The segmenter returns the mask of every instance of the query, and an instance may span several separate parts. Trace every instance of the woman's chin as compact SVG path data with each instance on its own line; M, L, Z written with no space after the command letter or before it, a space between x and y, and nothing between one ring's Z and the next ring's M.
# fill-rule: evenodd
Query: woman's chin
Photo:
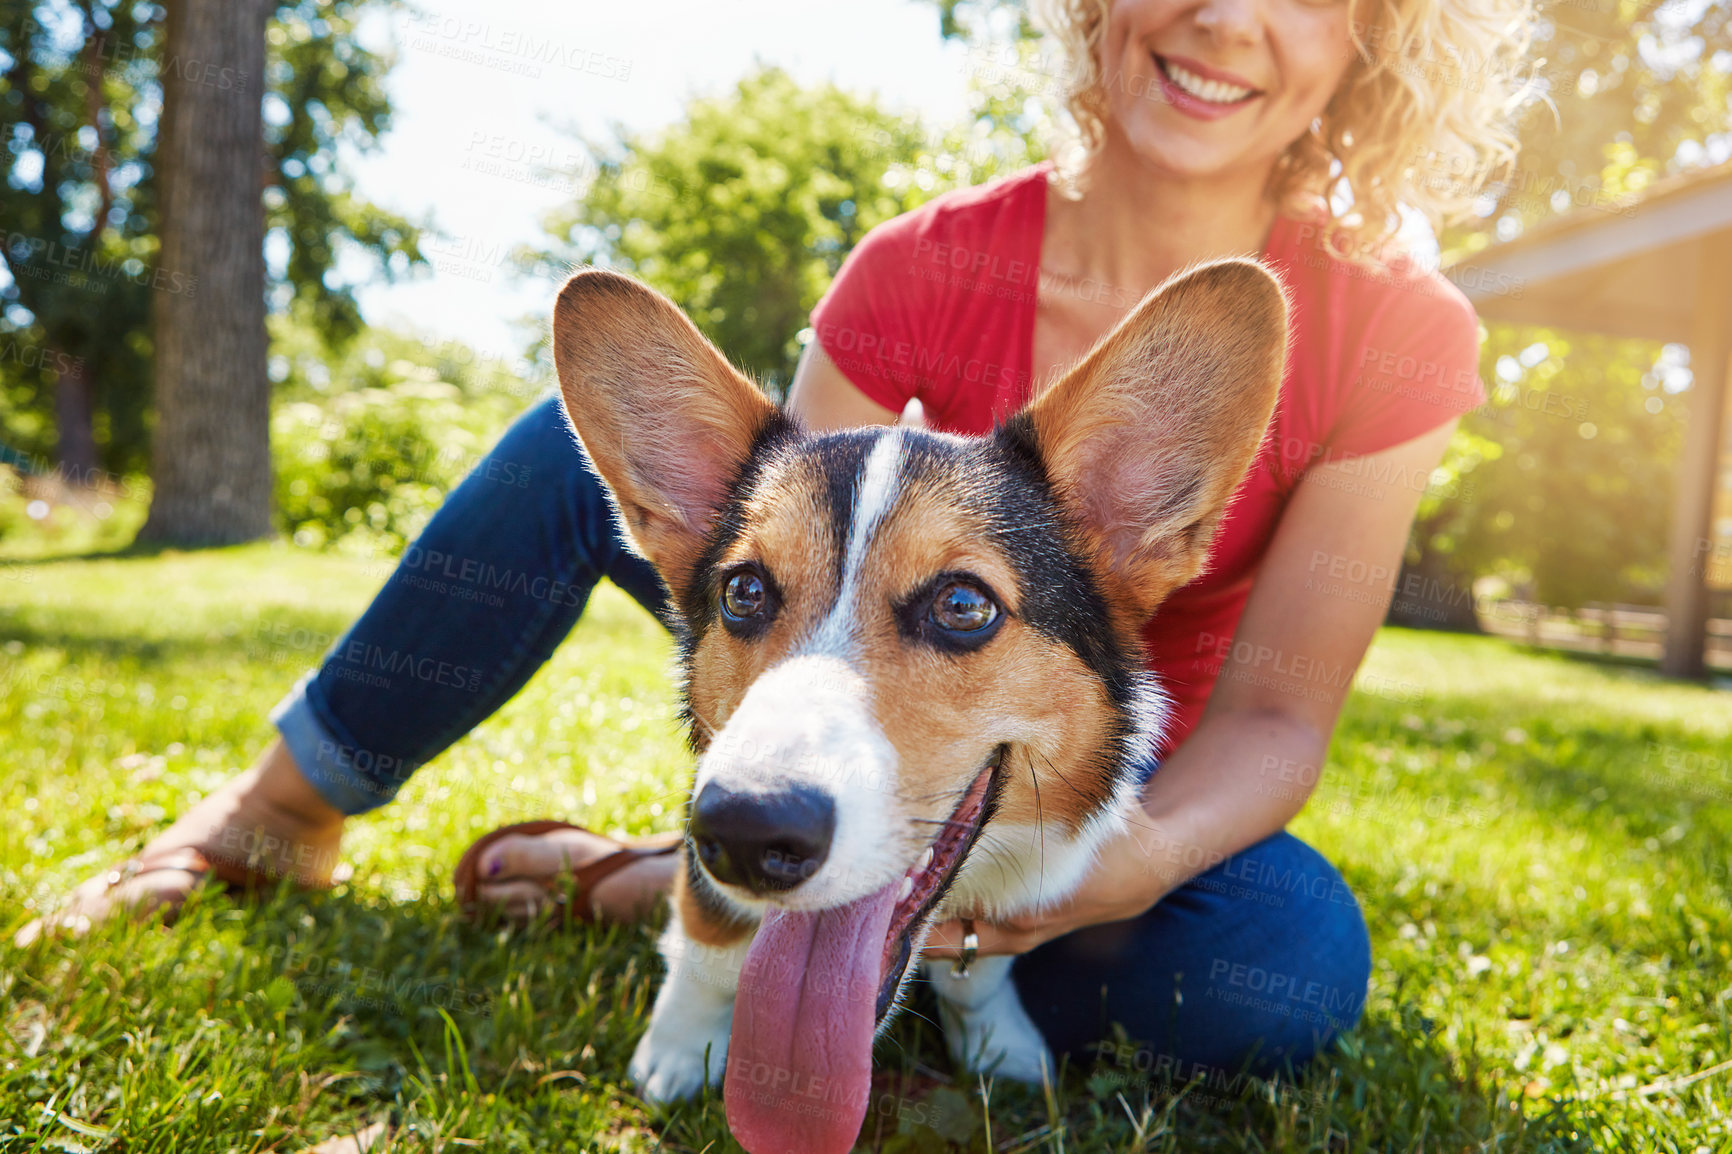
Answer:
M1246 179L1258 179L1255 166L1241 148L1225 146L1227 142L1198 141L1164 129L1145 129L1124 135L1117 150L1121 158L1143 171L1170 179L1212 183L1234 178L1235 174L1246 174Z

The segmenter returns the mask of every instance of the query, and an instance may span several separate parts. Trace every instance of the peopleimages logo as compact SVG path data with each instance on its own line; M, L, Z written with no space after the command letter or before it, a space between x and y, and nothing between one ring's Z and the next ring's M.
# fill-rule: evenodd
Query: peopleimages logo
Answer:
M860 1090L844 1079L830 1079L787 1067L741 1058L730 1052L726 1065L727 1077L732 1086L753 1087L755 1101L819 1117L849 1117L867 1104Z
M131 257L115 260L104 259L93 252L61 244L52 240L14 232L5 236L5 251L14 258L13 270L18 275L70 283L70 273L103 280L128 282L139 286L190 297L196 296L198 277L159 268L151 269L138 259Z
M447 57L504 69L539 78L541 74L538 65L551 65L619 82L629 81L634 61L558 40L527 28L522 29L432 12L417 13L409 22L413 49L434 51Z
M157 70L159 79L171 77L182 82L247 95L251 88L251 77L248 71L194 58L184 59L177 54L160 63ZM149 50L126 38L102 35L96 42L96 57L89 67L97 71L113 65L126 65L146 57Z
M1005 388L1012 388L1029 375L1025 370L1020 376L1011 365L972 357L966 359L951 350L918 345L906 341L886 339L876 333L825 323L816 332L825 351L839 367L848 368L874 364L883 375L899 380L926 381L945 378L957 379L969 383Z
M587 585L571 584L545 575L507 567L501 568L484 561L424 548L417 544L408 547L393 570L393 580L456 596L460 596L459 589L467 590L471 599L497 607L505 604L498 594L509 594L571 607L582 607L587 597ZM437 589L416 583L441 580L445 584Z
M10 361L26 368L39 368L61 375L84 371L84 358L76 357L50 347L25 344L15 341L10 341L0 346L0 365Z
M368 643L358 639L349 639L330 653L328 668L329 676L384 688L391 686L391 675L399 675L442 687L478 691L482 682L482 670L415 653Z

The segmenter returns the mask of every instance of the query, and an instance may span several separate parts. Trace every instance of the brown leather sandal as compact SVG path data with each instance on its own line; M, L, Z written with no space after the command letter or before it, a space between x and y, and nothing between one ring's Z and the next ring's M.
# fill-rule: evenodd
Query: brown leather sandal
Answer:
M183 871L201 878L209 874L226 887L255 891L267 882L266 876L250 870L231 859L220 857L214 862L203 852L193 847L177 847L154 855L144 854L124 861L110 871L105 880L110 890L125 882L146 874L167 870Z
M209 875L225 889L251 895L277 886L286 875L255 869L233 856L220 855L213 857L194 847L176 847L153 854L142 854L124 861L109 872L105 879L110 890L124 882L143 875L164 870L180 870L201 878ZM341 863L333 871L328 882L310 883L291 878L294 887L312 892L324 892L351 878L353 870L347 863Z
M223 889L246 895L256 895L279 884L283 876L253 869L235 857L219 855L214 859L195 847L181 846L154 853L144 853L121 862L100 877L105 893L132 879L160 871L178 871L193 875L195 882L209 876ZM63 932L83 933L92 924L82 915L72 915L65 909L48 911L25 925L14 937L14 944L22 948L45 935ZM329 882L316 884L293 882L297 887L314 892L323 892L351 878L353 870L346 862L335 869ZM167 924L178 916L179 906L175 905L161 919Z
M682 834L662 834L620 843L621 849L543 884L555 906L554 920L563 923L593 924L596 920L591 899L593 888L606 878L640 860L674 853L684 842ZM594 834L587 827L559 820L538 820L503 826L481 837L464 852L455 869L454 881L458 902L466 917L475 920L494 907L482 904L477 897L479 863L486 850L500 838L510 835L539 836L556 830L571 829ZM570 889L565 888L569 876Z

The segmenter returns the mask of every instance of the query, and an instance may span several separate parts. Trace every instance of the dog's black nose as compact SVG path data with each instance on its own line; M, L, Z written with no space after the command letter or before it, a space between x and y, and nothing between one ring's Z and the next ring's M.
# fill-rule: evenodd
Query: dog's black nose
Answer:
M701 863L715 879L760 893L783 892L800 885L819 869L827 857L835 827L835 812L832 798L818 790L800 787L769 794L738 792L713 781L703 786L694 803L688 830Z

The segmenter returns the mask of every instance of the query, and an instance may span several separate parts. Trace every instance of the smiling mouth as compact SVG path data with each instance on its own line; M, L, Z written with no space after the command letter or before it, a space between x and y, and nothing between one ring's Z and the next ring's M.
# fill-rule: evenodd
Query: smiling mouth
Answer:
M996 803L1000 775L1007 748L1001 745L982 767L916 867L904 876L890 920L882 963L883 976L876 1002L876 1020L881 1024L891 1008L912 955L914 935L924 926L948 891Z
M1259 90L1206 78L1158 54L1151 54L1162 75L1176 88L1188 96L1207 104L1222 106L1241 104L1261 94Z

